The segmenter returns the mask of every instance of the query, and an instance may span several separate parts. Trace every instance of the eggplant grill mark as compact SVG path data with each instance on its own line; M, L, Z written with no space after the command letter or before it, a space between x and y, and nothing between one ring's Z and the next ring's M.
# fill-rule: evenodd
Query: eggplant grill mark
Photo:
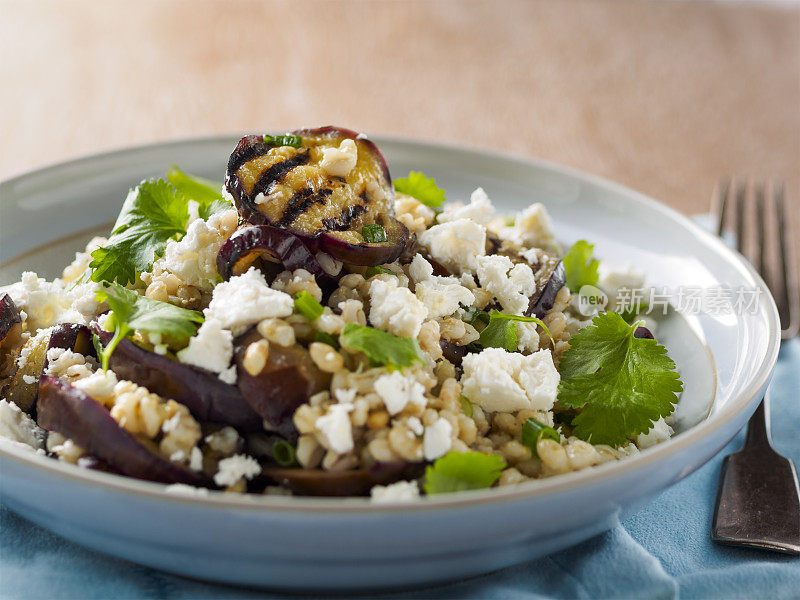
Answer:
M266 153L272 148L263 142L263 137L255 135L251 135L241 140L234 151L231 155L227 167L227 172L231 174L235 173L243 164Z
M360 215L367 211L367 207L360 204L358 205L346 207L339 216L335 218L323 219L322 223L325 228L330 231L342 231L347 230L352 222Z
M254 198L257 194L262 193L274 182L278 181L288 172L296 167L307 163L309 159L309 151L305 150L288 159L274 164L264 171L259 178L250 195Z
M295 193L289 200L284 211L285 212L276 225L283 227L288 225L295 221L299 216L307 211L313 204L325 202L325 196L320 193L315 193L313 189L309 188L305 188Z

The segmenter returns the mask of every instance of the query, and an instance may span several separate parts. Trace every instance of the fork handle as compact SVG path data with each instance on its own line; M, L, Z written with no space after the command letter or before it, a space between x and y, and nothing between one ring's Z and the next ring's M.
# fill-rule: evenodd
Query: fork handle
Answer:
M745 442L745 447L751 448L760 447L767 447L771 448L771 442L769 428L769 410L767 406L767 396L765 395L748 422L746 437Z

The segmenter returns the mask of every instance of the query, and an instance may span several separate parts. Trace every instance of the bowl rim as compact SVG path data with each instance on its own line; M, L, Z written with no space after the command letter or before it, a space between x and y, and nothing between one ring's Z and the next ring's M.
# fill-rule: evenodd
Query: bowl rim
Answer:
M768 382L777 359L780 343L778 311L774 301L763 280L747 261L718 238L681 213L641 193L607 179L550 161L471 146L395 135L369 135L377 144L414 145L450 153L478 155L497 161L514 163L518 167L550 171L611 192L658 213L680 225L754 281L761 290L761 307L769 323L768 346L755 373L746 384L732 393L726 412L713 419L706 419L676 437L622 460L601 464L592 468L510 486L423 497L414 502L372 503L369 498L349 498L269 496L252 494L232 494L211 490L183 493L168 490L168 485L102 472L83 469L72 464L54 460L13 442L0 441L0 457L69 480L156 500L188 504L194 507L243 509L289 513L341 514L352 513L372 514L382 512L402 513L468 507L490 503L500 503L565 492L642 469L680 452L722 426L748 407ZM70 160L55 162L17 174L0 182L0 189L51 170L71 168L100 159L150 152L172 146L234 142L242 135L220 134L158 141L84 155Z

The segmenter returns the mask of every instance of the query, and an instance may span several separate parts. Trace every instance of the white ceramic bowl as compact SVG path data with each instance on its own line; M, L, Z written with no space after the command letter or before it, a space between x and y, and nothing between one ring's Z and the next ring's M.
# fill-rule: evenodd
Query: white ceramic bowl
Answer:
M425 498L413 504L372 506L367 499L328 499L238 496L214 492L202 497L168 494L162 485L81 469L4 444L0 445L0 492L8 507L29 519L87 547L167 571L215 581L289 589L348 590L411 586L477 575L556 551L599 533L664 489L697 469L729 441L748 419L765 389L778 352L778 320L774 303L759 277L741 258L683 216L629 189L555 165L479 151L418 142L378 138L395 177L415 169L436 177L451 199L467 198L471 190L481 185L500 209L518 209L539 200L548 206L560 238L568 244L582 236L596 243L596 255L613 262L629 262L647 272L651 285L708 287L723 284L763 290L753 314L666 316L659 327L659 337L678 364L685 386L678 411L678 435L629 459L518 486ZM219 137L146 146L76 160L28 173L0 184L2 284L16 279L21 271L32 269L54 277L96 229L104 233L117 214L128 188L143 178L162 175L171 164L220 180L236 137Z

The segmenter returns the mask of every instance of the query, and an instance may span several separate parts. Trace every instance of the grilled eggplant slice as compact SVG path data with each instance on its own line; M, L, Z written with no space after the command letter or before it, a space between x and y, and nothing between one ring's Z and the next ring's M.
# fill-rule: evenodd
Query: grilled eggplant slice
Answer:
M242 395L250 405L264 420L264 426L288 439L297 439L297 433L292 420L293 415L298 406L308 401L310 396L329 387L331 376L318 369L311 359L308 351L298 345L284 347L277 344L270 344L266 362L262 370L253 376L244 366L244 356L249 344L263 338L254 329L237 338L234 357L237 365L237 385Z
M536 289L530 300L525 316L534 316L541 319L554 305L556 296L566 282L566 274L564 265L561 259L556 255L542 251L538 263L530 265L535 272Z
M110 359L110 367L120 379L130 380L165 398L169 398L185 405L196 419L233 426L244 431L258 431L262 429L262 419L249 405L235 386L224 383L214 374L193 366L184 364L165 356L150 352L125 339L118 344ZM113 335L96 326L95 331L103 345L107 345Z
M72 440L90 454L120 473L131 477L164 483L181 483L198 486L211 485L206 477L163 459L146 448L130 433L119 425L102 405L84 392L65 381L44 374L40 380L37 407L39 425L48 430L55 431Z
M11 384L18 369L17 360L23 344L22 331L22 321L20 313L10 295L6 293L0 296L0 392L5 397L5 391Z
M296 495L311 496L334 496L339 497L368 495L372 487L376 485L385 485L396 481L409 472L409 464L399 462L397 463L378 463L369 468L345 471L324 471L320 469L311 469L266 467L263 472L266 476L289 489Z
M225 281L248 270L250 266L261 260L278 263L285 269L293 271L302 268L314 275L318 282L324 282L329 278L315 257L297 235L285 229L267 225L255 225L239 229L221 246L216 259L219 273Z
M289 230L299 236L312 252L323 250L338 259L351 264L370 266L391 262L399 257L405 247L409 234L407 228L393 218L394 193L386 161L374 143L354 131L333 127L293 131L300 139L299 147L279 146L266 142L263 136L251 135L241 139L229 160L225 184L243 218L252 224L273 226ZM364 237L364 226L381 226L385 233L386 241L375 241Z

